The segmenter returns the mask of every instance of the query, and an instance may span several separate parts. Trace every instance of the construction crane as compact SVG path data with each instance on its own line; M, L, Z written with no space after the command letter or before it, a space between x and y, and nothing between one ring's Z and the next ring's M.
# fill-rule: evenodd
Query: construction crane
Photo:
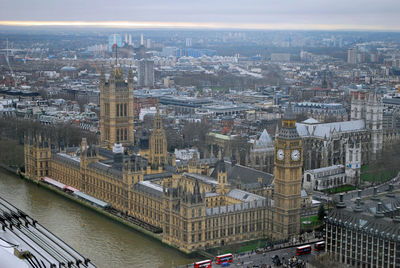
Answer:
M12 68L9 61L9 46L8 39L6 39L6 61L11 73L11 76L14 81L14 83L16 83L15 76Z

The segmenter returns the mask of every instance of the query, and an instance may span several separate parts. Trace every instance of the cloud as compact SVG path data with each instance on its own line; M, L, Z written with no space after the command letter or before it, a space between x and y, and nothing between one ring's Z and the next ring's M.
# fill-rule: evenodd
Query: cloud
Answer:
M392 0L299 0L205 0L201 1L173 0L168 1L162 0L143 1L129 0L68 0L39 0L35 1L27 0L14 0L0 7L0 19L7 21L122 21L176 23L206 23L229 24L288 24L333 25L357 25L361 27L398 27L398 14L400 14L400 0Z

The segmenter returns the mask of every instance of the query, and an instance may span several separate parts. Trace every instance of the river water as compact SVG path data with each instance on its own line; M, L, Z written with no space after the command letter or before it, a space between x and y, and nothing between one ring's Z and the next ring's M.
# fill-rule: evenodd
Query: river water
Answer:
M127 227L59 195L4 171L0 169L0 196L10 202L33 218L83 255L88 258L100 268L159 267L171 267L189 263L193 261L177 251L162 245L160 242L143 235Z

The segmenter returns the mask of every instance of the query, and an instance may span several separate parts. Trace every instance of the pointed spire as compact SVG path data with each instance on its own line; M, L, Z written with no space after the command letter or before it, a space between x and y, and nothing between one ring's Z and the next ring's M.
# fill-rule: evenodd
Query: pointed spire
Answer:
M279 126L277 122L275 132L275 136L276 138L279 134Z
M222 160L222 154L221 149L219 149L218 154L218 160Z
M218 159L219 159L217 163L218 171L218 172L222 172L222 173L226 172L225 162L224 161L222 155L221 148L218 153Z
M295 118L292 108L291 100L290 100L285 112L284 117L283 115L283 120L295 120Z
M134 85L134 78L131 64L128 71L128 86L129 90L133 90L134 86L133 83Z
M272 143L272 140L268 133L266 129L264 129L258 140L256 140L255 144L259 146L266 146Z
M116 81L118 79L122 79L122 67L118 68L118 65L115 65L115 77Z
M154 127L152 128L157 129L162 129L162 120L160 114L159 106L157 103L156 108L156 114L154 120Z
M114 65L112 65L110 71L110 80L114 80L115 78L115 70Z

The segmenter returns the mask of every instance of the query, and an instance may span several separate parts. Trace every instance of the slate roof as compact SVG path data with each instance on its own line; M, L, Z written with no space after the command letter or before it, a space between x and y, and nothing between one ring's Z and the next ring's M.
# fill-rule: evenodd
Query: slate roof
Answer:
M78 157L71 156L67 154L61 153L55 153L57 154L52 154L52 159L60 161L65 162L79 168L80 166L80 158Z
M306 171L313 174L335 170L339 170L343 169L343 173L344 171L344 165L338 164L340 165L334 165L326 167L325 167L309 170Z
M214 165L218 160L218 158L204 158L200 159L196 159L198 160L196 161L197 165ZM179 167L184 167L188 165L189 160L185 160L177 159L176 161L176 165ZM169 167L168 168L169 170L173 170Z
M163 194L163 188L161 185L153 183L154 182L148 181L142 181L140 182L135 184L133 187L135 190L149 194L154 196L158 198L161 198Z
M233 184L242 184L246 185L254 183L258 183L258 178L262 178L262 183L268 185L272 184L273 179L273 175L268 173L264 172L248 167L236 164L233 166L231 162L225 161L225 166L227 171L228 183ZM211 175L209 175L216 180L218 176L217 172L218 168L215 168Z
M257 146L264 147L269 146L274 143L273 142L271 138L266 129L264 129L258 140L255 141L255 145Z
M204 183L212 185L218 185L218 182L207 176L202 175L193 173L184 173L183 176L190 178L197 179L203 182Z
M267 198L258 195L241 190L237 189L233 189L226 195L228 196L235 199L245 202L250 202L257 201L261 200L261 201L266 199Z
M172 177L172 173L170 172L162 172L164 173L148 174L147 174L143 176L145 178L143 178L146 182L147 180L160 179L165 178Z
M249 202L245 202L238 204L234 204L226 206L215 207L211 208L206 208L206 215L211 216L209 215L214 215L232 212L236 211L245 210L253 208L260 207L264 206L264 200L254 200L256 201Z
M116 168L110 165L100 162L91 162L93 163L89 163L88 166L89 167L95 170L100 170L113 176L117 178L122 179L122 170Z
M352 200L345 201L346 207L344 208L336 208L329 213L327 219L328 224L337 224L345 226L347 228L356 228L362 231L371 232L375 234L383 235L390 239L394 239L400 241L400 220L393 220L394 216L398 215L400 208L400 193L393 192L393 197L387 196L390 192L386 192L381 193L376 196L361 197L360 204L358 204ZM377 209L380 202L382 205L379 212L383 215L380 217L376 215Z
M297 131L301 137L305 137L309 136L320 137L322 138L327 137L329 138L332 132L334 131L342 133L343 132L347 132L362 131L366 130L364 120L354 120L350 121L340 122L326 123L316 124L296 123L296 127Z
M393 238L400 241L400 224L386 217L381 218L377 218L371 214L365 213L356 213L350 210L334 210L328 215L327 219L328 223L332 224L336 224L343 225L348 228L356 228L362 231L369 232L377 234L382 234L389 238Z

